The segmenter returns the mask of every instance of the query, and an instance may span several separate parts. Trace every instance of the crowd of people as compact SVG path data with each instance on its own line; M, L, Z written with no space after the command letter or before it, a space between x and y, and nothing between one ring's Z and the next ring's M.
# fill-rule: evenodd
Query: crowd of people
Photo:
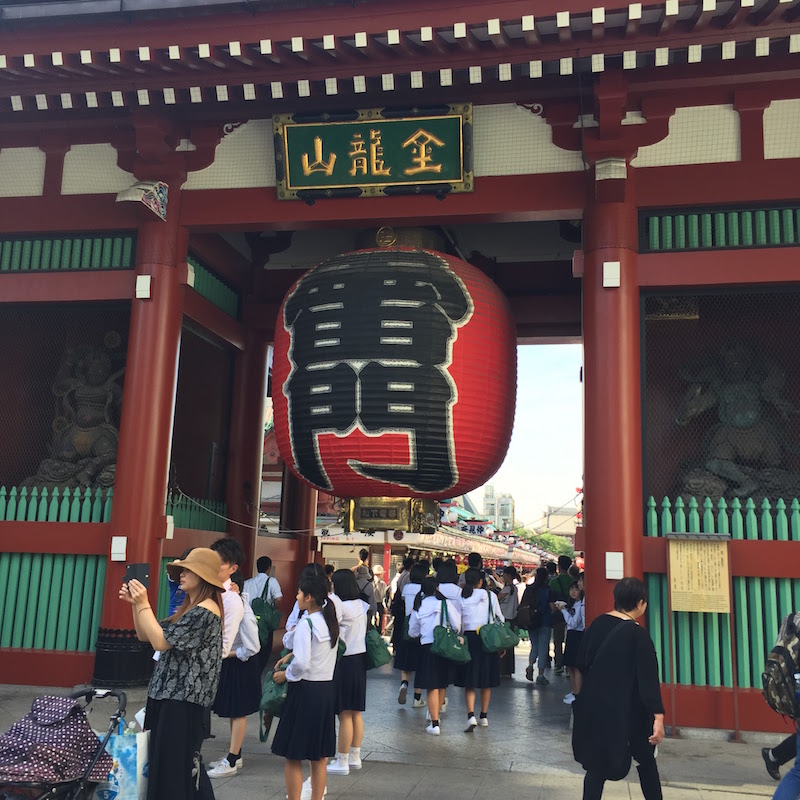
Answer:
M463 573L452 559L405 560L388 587L382 569L369 567L369 551L363 550L354 569L333 569L313 563L303 568L282 642L284 651L270 676L276 685L288 685L271 751L284 759L288 800L321 800L327 791L327 777L361 769L367 682L367 634L371 627L381 630L386 612L395 668L400 674L398 702L426 709L425 733L440 737L450 687L463 691L466 734L488 726L492 690L514 671L514 651L487 652L479 632L486 623L504 624L531 640L526 678L544 690L549 669L570 675L570 691L563 700L574 706L574 755L586 770L584 800L599 800L605 780L624 777L634 756L646 800L660 800L661 789L653 751L663 735L663 717L655 652L647 631L635 624L646 608L647 594L641 581L627 577L616 584L614 609L597 619L585 633L583 574L567 556L530 574L521 576L512 565L499 571L484 569L479 553L471 553ZM236 539L223 538L209 548L195 548L168 565L171 601L169 618L159 623L150 605L145 587L134 579L121 587L120 598L131 604L137 635L154 646L157 661L149 688L145 726L152 732L148 800L213 798L212 779L234 775L243 767L242 748L248 716L259 710L263 671L272 649L271 632L265 633L251 605L256 598L276 606L283 595L267 558L257 560L258 575L244 582L239 569L245 557ZM230 722L229 755L205 767L201 754L202 741L209 735L211 711ZM443 629L470 654L466 663L457 663L434 641ZM303 783L302 761L311 762L311 776Z

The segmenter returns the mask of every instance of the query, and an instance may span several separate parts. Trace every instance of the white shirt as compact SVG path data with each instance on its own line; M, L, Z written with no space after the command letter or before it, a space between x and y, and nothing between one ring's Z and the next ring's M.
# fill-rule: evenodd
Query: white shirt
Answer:
M286 679L291 682L297 682L302 680L315 682L332 681L336 664L338 648L335 643L331 648L331 636L324 618L321 612L315 612L304 617L294 632L293 658L286 671ZM310 626L306 620L312 621Z
M282 598L282 590L277 580L273 577L269 576L265 573L260 573L254 577L245 581L243 588L243 592L249 596L251 604L253 599L260 597L264 589L268 577L269 579L269 586L266 600L274 605Z
M293 651L293 634L301 617L300 610L296 600L295 603L287 621L285 630L286 630L283 640L284 647ZM330 593L327 597L333 602L336 613L337 620L341 626L343 614L342 600L336 594Z
M439 593L450 601L451 601L458 611L459 619L461 615L462 600L461 589L458 585L450 583L443 583L438 586Z
M222 636L222 659L227 658L231 651L234 640L238 632L244 613L243 604L241 598L237 593L230 591L231 582L229 578L223 585L224 591L222 595L223 608L224 612L224 624Z
M419 636L421 644L433 644L433 629L442 623L442 601L434 596L428 596L423 599L419 609L412 611L409 623L409 635L413 638ZM452 600L445 600L446 605L449 627L456 631L461 631L461 617L460 610Z
M505 621L495 594L482 588L476 588L470 596L462 598L462 631L477 631L482 625L496 621L501 622ZM489 619L489 602L494 612L493 619Z
M572 608L564 608L560 610L566 622L566 630L585 631L585 599L580 599L575 602Z
M343 611L340 630L340 638L345 641L346 647L344 655L348 656L360 654L366 652L365 640L367 629L367 614L369 610L369 604L360 599L342 602Z
M258 627L256 618L250 606L249 599L247 593L242 593L241 597L243 609L243 616L231 648L235 653L238 659L244 662L261 650L261 645L258 633Z
M408 582L402 589L401 595L403 599L405 608L405 616L409 616L412 613L414 600L421 589L421 585L419 584Z

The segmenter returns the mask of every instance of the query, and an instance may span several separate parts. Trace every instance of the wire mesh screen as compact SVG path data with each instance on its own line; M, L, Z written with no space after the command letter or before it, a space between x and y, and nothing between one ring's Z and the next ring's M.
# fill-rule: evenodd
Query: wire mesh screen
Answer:
M774 506L781 498L788 506L800 493L800 361L794 340L800 324L800 293L781 288L778 292L652 295L644 297L644 367L643 371L645 496L653 496L660 506L664 497L688 504L693 496L701 508L708 497L717 509L721 498L729 505L737 499L743 506L749 498L760 508L765 498Z
M233 363L233 355L229 348L221 346L190 327L185 326L182 333L172 451L171 488L173 495L182 493L191 498L210 500L224 500Z
M3 306L0 310L0 339L3 343L3 357L0 361L0 405L3 423L0 433L0 487L25 487L30 490L77 488L106 489L114 484L119 424L122 401L130 306L126 304L86 304Z

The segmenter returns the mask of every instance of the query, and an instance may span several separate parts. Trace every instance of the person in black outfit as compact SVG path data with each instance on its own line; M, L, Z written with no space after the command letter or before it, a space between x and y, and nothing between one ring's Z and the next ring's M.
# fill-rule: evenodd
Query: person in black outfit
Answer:
M777 746L773 748L762 748L761 752L768 774L776 781L780 781L780 767L795 759L797 752L797 734L792 734L785 739Z
M624 578L614 587L614 610L597 618L586 631L576 660L580 676L574 708L573 749L575 758L587 771L584 783L583 800L601 800L605 780L622 780L630 770L631 756L636 762L644 800L662 800L661 784L655 759L655 747L664 737L664 710L660 691L657 656L649 633L636 622L646 611L648 590L638 578Z

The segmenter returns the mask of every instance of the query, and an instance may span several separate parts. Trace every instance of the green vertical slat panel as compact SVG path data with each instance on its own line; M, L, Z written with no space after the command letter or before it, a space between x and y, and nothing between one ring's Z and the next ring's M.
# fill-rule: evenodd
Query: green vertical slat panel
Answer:
M751 663L751 686L757 685L763 666L766 640L764 622L764 610L762 596L762 578L746 578L749 615L749 644Z
M748 211L743 211L740 218L741 222L742 244L745 246L752 246L754 243L753 220L752 212Z
M89 651L94 651L101 617L106 566L106 560L102 557L97 557L97 573L90 629Z
M51 270L51 264L53 245L53 241L49 239L42 240L41 263L41 269L46 270Z
M45 643L45 632L47 624L47 611L49 607L49 601L50 595L53 590L53 562L54 556L51 554L45 554L42 559L41 579L39 589L39 594L37 606L39 612L36 617L34 631L33 647L37 649L43 648Z
M705 614L699 613L691 613L690 618L692 643L693 679L693 683L697 685L706 685L707 681L706 658L706 647Z
M719 627L721 615L714 613L703 614L705 621L705 628L707 660L706 665L707 670L706 681L707 685L717 687L721 686L721 663L720 640L720 631Z
M63 569L63 579L61 585L57 587L59 614L59 621L56 636L55 649L60 650L66 649L70 624L69 613L72 589L75 570L75 555L70 554L64 556Z
M165 576L166 565L172 560L168 558L161 558L161 574L159 580L159 587L156 611L158 619L163 619L168 616L169 606L169 583Z
M721 651L722 671L722 685L728 687L733 687L733 673L732 669L733 661L733 656L731 650L730 621L730 614L719 615L719 623L721 627L722 653Z
M119 267L123 266L123 237L113 237L112 246L111 263L113 267Z
M655 647L657 657L660 667L660 680L664 682L663 665L665 653L662 642L661 619L660 588L660 575L656 574L647 574L648 604L648 629Z
M764 619L765 625L764 634L768 650L776 642L778 634L779 616L776 578L764 578L763 583ZM763 669L763 653L761 659L762 668L758 670L759 674Z
M54 268L63 270L70 268L72 257L72 240L68 239L63 240L58 240L57 244L61 247L61 253L58 262L54 263Z
M794 597L793 610L800 609L800 580L796 579L792 581L793 593Z
M41 581L41 574L43 557L42 554L33 554L31 557L31 569L26 606L26 611L23 628L22 647L28 649L33 647L35 623L37 617L39 589Z
M734 601L736 628L737 675L739 688L750 687L751 681L749 633L750 629L748 608L746 579L742 577L733 577L734 589Z
M668 250L673 249L673 219L671 215L667 215L662 218L662 237L663 249ZM221 285L220 290L225 290L228 288Z
M30 266L31 270L39 270L42 266L42 240L34 240L32 244L32 248Z
M31 266L32 246L31 240L23 240L22 245L22 249L20 261L20 269L26 271L30 270Z
M9 271L11 267L12 245L10 241L6 241L1 243L0 244L0 271Z
M103 239L99 238L92 239L91 258L90 265L91 269L99 269L102 264Z
M22 244L21 240L15 240L12 247L11 264L11 270L15 271L20 269L21 258L22 254Z
M104 269L110 268L112 266L113 256L113 241L111 237L105 237L102 241L101 261L100 266Z
M132 265L133 243L133 237L127 236L123 238L122 251L121 266L125 268L130 268Z
M732 247L737 247L740 245L739 216L738 212L729 212L727 215L727 234L729 245Z
M62 259L64 258L63 251L65 243L60 239L52 240L52 249L50 263L50 268L55 270L61 268L62 264Z
M95 492L92 506L91 517L91 522L98 523L102 520L103 498L102 489L98 487Z
M71 596L69 608L69 620L66 646L68 650L78 650L78 642L80 630L81 604L85 582L87 555L77 555L75 559L74 577L71 586Z
M794 608L792 593L791 579L778 579L777 583L778 605L779 605L778 616L779 620L783 620L788 615L793 612Z
M675 247L678 249L685 249L687 241L686 234L686 219L685 215L681 214L674 217L674 227Z
M93 256L92 253L93 242L92 238L84 238L82 242L81 260L78 268L87 270L91 269Z
M83 240L78 238L72 239L71 256L68 269L81 269L83 258Z
M796 240L794 217L792 209L783 209L781 212L781 220L783 235L783 243L788 244L794 244Z
M80 604L80 615L77 647L78 651L88 651L91 637L92 613L93 601L96 584L97 564L98 556L85 556L85 573Z
M703 213L700 215L701 229L701 246L705 248L710 248L713 246L712 223L712 215L709 213Z
M14 624L16 618L21 560L21 553L12 553L6 586L6 601L2 621L0 621L0 647L7 647L11 646Z
M59 628L59 612L61 588L63 584L64 567L64 563L66 556L58 554L53 557L53 580L51 590L49 595L44 648L49 650L56 649L57 632Z
M716 247L726 247L727 241L726 237L725 214L720 212L714 213L714 242Z
M755 235L754 240L756 245L765 245L767 242L767 218L766 211L762 210L757 210L754 215L755 219Z
M11 567L12 554L8 553L0 553L0 641L6 626L6 610L8 602L9 586L9 578Z
M774 245L780 245L782 241L780 221L780 211L776 209L771 209L768 213L768 236L769 244Z
M659 218L653 214L648 220L648 233L649 249L652 251L656 251L660 250L660 229Z

